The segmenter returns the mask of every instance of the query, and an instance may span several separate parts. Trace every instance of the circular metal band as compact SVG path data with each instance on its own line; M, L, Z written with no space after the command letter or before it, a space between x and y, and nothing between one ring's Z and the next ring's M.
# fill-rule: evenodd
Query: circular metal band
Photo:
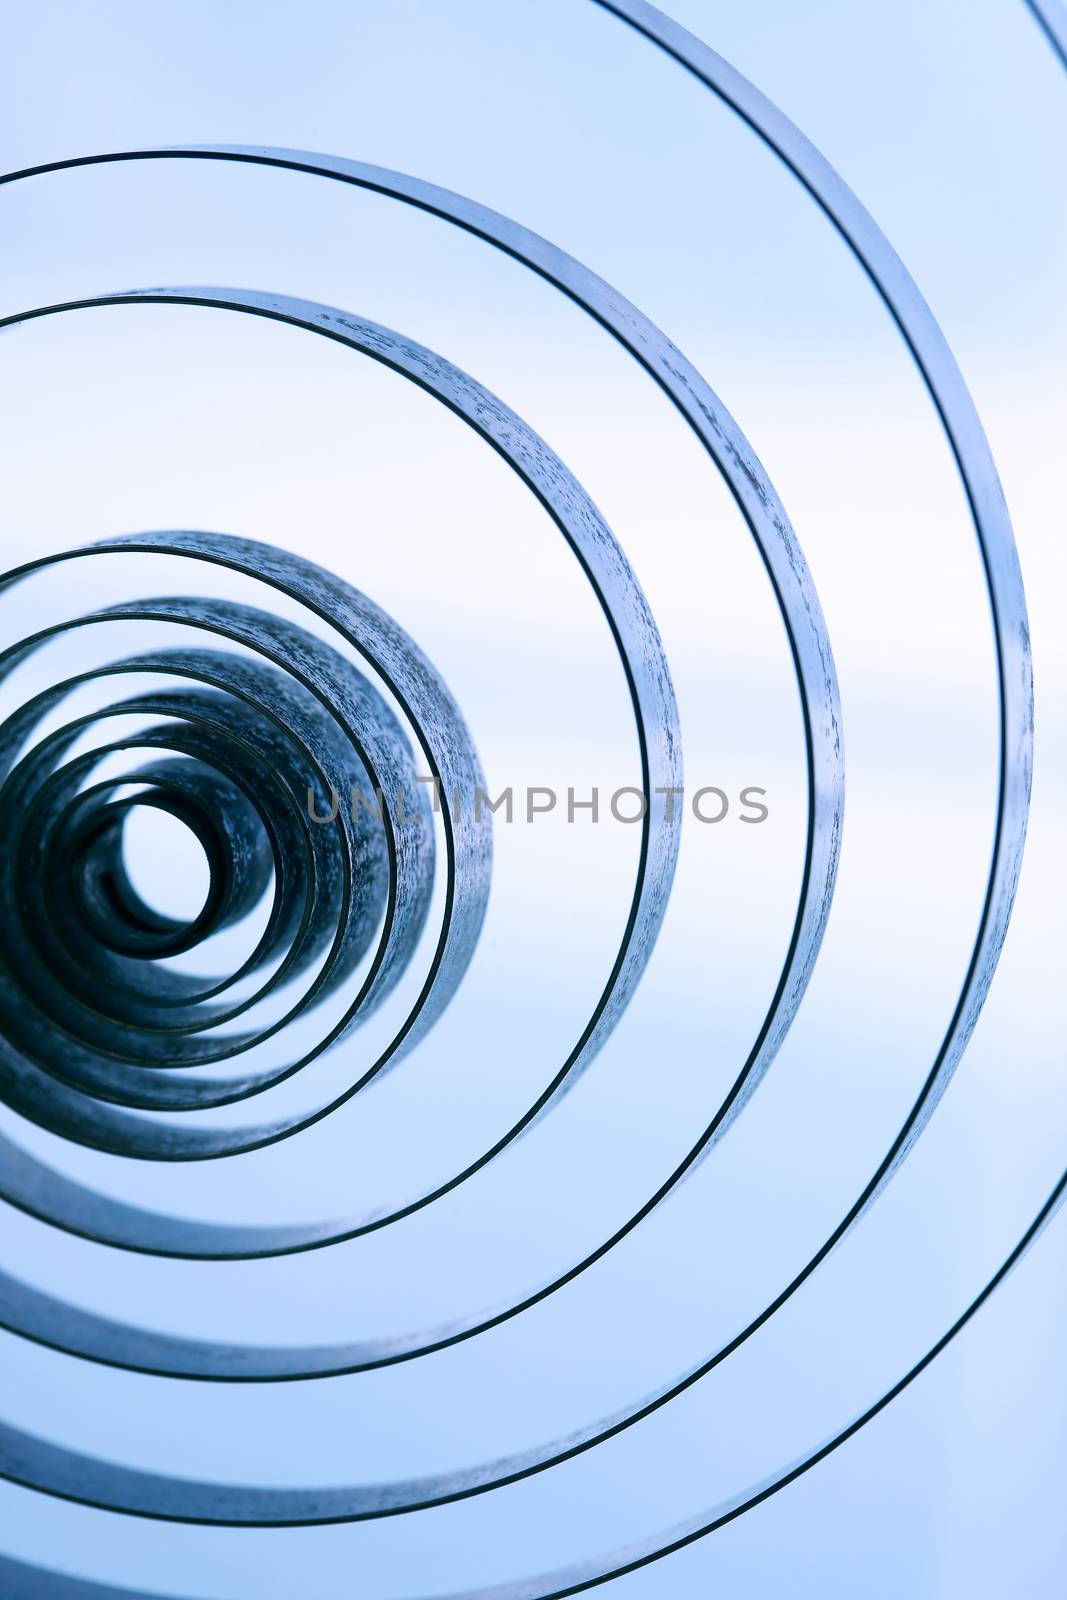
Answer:
M792 124L713 52L641 0L596 0L669 53L737 111L799 177L846 239L890 310L929 387L958 464L974 519L989 589L997 651L1001 714L1001 760L997 820L988 887L973 954L940 1050L912 1112L861 1195L813 1259L758 1318L701 1366L646 1402L571 1439L473 1472L408 1483L290 1491L185 1483L109 1466L7 1430L0 1442L9 1475L50 1492L148 1516L254 1525L343 1520L410 1510L508 1483L587 1448L657 1408L722 1361L779 1309L867 1209L926 1125L965 1047L991 980L1011 910L1025 833L1031 763L1032 695L1025 607L1008 517L984 436L963 381L932 317L893 251L849 190ZM796 1009L816 954L832 891L840 825L841 778L836 687L829 647L813 590L783 511L722 406L674 348L598 278L517 225L419 181L333 158L231 147L125 153L31 169L12 178L103 161L182 158L243 161L316 173L387 194L458 224L523 261L583 305L637 357L679 408L722 469L758 543L780 604L796 664L808 742L812 802L804 888L792 946L764 1030L723 1108L681 1167L632 1221L586 1261L522 1304L529 1306L585 1269L642 1219L722 1133L765 1071ZM843 1443L917 1377L975 1313L1024 1253L1063 1199L1064 1178L1011 1255L945 1336L880 1400L803 1461L727 1506L636 1545L559 1572L466 1594L465 1600L541 1600L578 1592L648 1563L726 1524L790 1483ZM54 1303L5 1282L0 1296L39 1329L27 1335L69 1350L67 1329L77 1328L75 1353L128 1366L122 1340L146 1335ZM270 1352L277 1370L243 1371L239 1352L153 1337L139 1346L145 1370L182 1372L186 1361L229 1364L228 1371L185 1370L182 1375L256 1379L316 1374L281 1370L293 1352ZM338 1366L357 1346L317 1353L321 1374L396 1361L455 1340L451 1336L412 1350L397 1348ZM157 291L147 298L221 304L211 291ZM40 1180L37 1162L13 1150L12 1165L29 1189ZM459 1331L465 1338L524 1308L519 1306ZM258 314L276 315L285 302L273 297L259 298ZM124 1593L82 1585L56 1593Z

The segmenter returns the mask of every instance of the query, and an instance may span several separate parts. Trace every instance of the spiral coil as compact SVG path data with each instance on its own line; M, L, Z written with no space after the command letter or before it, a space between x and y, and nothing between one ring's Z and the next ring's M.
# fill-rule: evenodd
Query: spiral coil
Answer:
M221 532L134 533L36 559L0 578L0 593L60 570L152 557L182 568L181 592L97 607L3 644L0 683L57 641L128 626L149 632L149 646L48 683L0 725L0 802L8 825L0 860L0 914L11 933L0 959L0 1097L14 1113L60 1139L116 1157L155 1162L223 1161L300 1134L396 1065L423 1040L458 993L478 943L492 882L492 824L468 802L486 786L473 738L445 681L401 625L348 583L297 555ZM642 0L597 0L727 103L790 169L850 247L886 304L931 394L964 485L991 602L999 692L1000 769L994 849L967 969L918 1099L854 1201L792 1281L727 1341L627 1408L513 1455L421 1478L331 1487L240 1486L126 1468L0 1424L0 1474L30 1489L125 1515L227 1527L296 1527L409 1514L493 1491L548 1470L638 1425L723 1364L786 1305L872 1205L926 1127L965 1049L997 967L1018 883L1031 785L1032 699L1026 608L1010 523L977 411L938 326L887 240L831 167L785 116L714 52ZM831 644L814 585L784 506L744 435L699 371L643 314L586 267L511 219L415 178L331 156L239 146L185 146L70 159L7 175L7 184L103 163L195 161L279 169L352 186L433 215L513 258L581 307L656 382L722 475L759 550L789 642L805 735L808 811L802 883L786 959L751 1047L715 1114L653 1194L609 1236L527 1294L431 1327L327 1345L244 1345L167 1335L83 1310L15 1278L0 1274L0 1326L78 1359L177 1380L257 1383L334 1377L424 1358L518 1317L577 1279L637 1228L721 1141L774 1061L814 970L836 883L844 802L841 712ZM645 795L677 793L682 781L681 732L668 663L652 613L617 539L588 494L543 439L473 377L409 338L349 312L274 293L189 287L140 290L34 308L3 319L4 328L96 308L179 305L280 321L389 368L440 403L496 452L551 517L607 621L629 691ZM0 1135L0 1197L53 1227L131 1253L220 1262L290 1255L375 1233L460 1189L554 1108L600 1049L638 988L668 907L682 824L675 808L651 803L643 816L636 879L611 971L571 1049L523 1115L468 1164L397 1205L319 1222L269 1226L199 1222L141 1209L66 1176ZM772 1480L645 1542L498 1588L466 1590L466 1599L568 1596L636 1569L724 1526L796 1480L870 1421L929 1364L994 1291L1060 1205L1065 1177L992 1280L932 1349L848 1427ZM402 988L426 934L437 872L446 888L423 979L386 1043L346 1086L273 1121L216 1124L178 1115L240 1107L291 1079L306 1079ZM137 806L167 813L191 829L210 864L204 907L185 923L146 905L123 865L123 827ZM168 964L238 925L266 895L270 909L254 946L227 976L191 975ZM3 1562L12 1594L100 1597L134 1593ZM218 568L250 585L255 601L198 597L196 577ZM67 717L64 702L107 679L105 705ZM308 627L269 607L271 593L308 613ZM331 1019L311 1041L305 1030L324 1011Z

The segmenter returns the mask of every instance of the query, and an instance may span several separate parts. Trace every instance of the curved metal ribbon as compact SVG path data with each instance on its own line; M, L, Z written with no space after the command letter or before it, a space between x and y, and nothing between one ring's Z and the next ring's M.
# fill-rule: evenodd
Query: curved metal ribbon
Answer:
M80 160L60 165L93 165L97 160L150 159L173 154L297 167L392 193L477 233L519 258L581 304L634 355L683 413L723 472L758 543L781 606L797 670L808 751L810 814L804 878L793 936L779 983L752 1051L720 1111L685 1163L616 1238L637 1224L732 1120L772 1059L803 993L825 924L839 847L842 794L841 754L836 679L818 601L783 508L735 424L695 370L666 338L601 280L527 230L445 191L356 163L243 151L180 151ZM51 1174L52 1191L63 1194L64 1224L117 1244L130 1244L137 1226L136 1217ZM266 1248L261 1232L246 1229L239 1244L216 1230L207 1244L190 1252L185 1224L155 1216L153 1248L161 1253L227 1255L273 1253L276 1248L304 1248L307 1242L289 1237L281 1246ZM44 1180L40 1165L13 1148L6 1163L13 1183L37 1211ZM541 1290L528 1303L557 1287L610 1248L614 1238L577 1268ZM370 1219L352 1233L381 1225L391 1217ZM324 1228L321 1243L346 1235ZM468 1329L472 1332L500 1318L495 1314ZM449 1343L466 1332L446 1330ZM524 1123L505 1136L504 1144L519 1132Z
M1067 8L1062 4L1062 0L1025 0L1063 66L1067 69Z
M99 305L182 303L251 313L324 335L405 375L451 409L502 455L547 509L579 560L609 622L622 662L635 714L645 792L676 786L680 775L680 743L672 688L655 625L623 554L593 504L556 456L522 421L467 375L426 349L375 324L312 303L246 291L163 290L105 297L41 310L1 322L0 326ZM486 872L478 870L488 832L476 824L470 799L484 782L479 769L448 758L447 720L427 698L412 666L406 637L387 657L377 641L374 664L411 717L450 815L457 795L469 797L450 827L463 847L449 875L453 925L465 930L463 962L454 960L450 946L441 953L431 988L402 1034L407 1047L422 1034L465 968L480 922L488 885ZM680 819L673 808L650 805L642 822L642 845L633 903L619 952L600 1000L563 1068L521 1123L479 1165L528 1127L576 1078L611 1030L644 969L664 912L678 847ZM235 567L299 598L313 610L322 611L321 578L308 563L259 545L237 559L237 541L220 548L217 537L175 533L158 536L128 536L92 550L163 550ZM120 1144L99 1143L120 1153L168 1159L191 1159L257 1147L307 1126L311 1118L296 1118L219 1143L215 1136L166 1131L164 1152L154 1131L142 1138L131 1121L104 1108L83 1107L83 1116L123 1130ZM232 1230L224 1242L215 1228L185 1228L186 1254L263 1254L326 1242L366 1229L368 1219L358 1218L277 1238L273 1230ZM336 583L329 618L349 642L370 655L370 640L386 637L380 613L369 624L360 612L366 600ZM196 608L156 603L154 607L113 608L95 620L119 620L127 615L199 626ZM242 630L212 611L212 627L263 653L269 649L270 626L258 633L247 620ZM128 1243L127 1208L114 1208L115 1232L94 1234L106 1242ZM38 1085L32 1085L15 1108L42 1120ZM312 680L305 660L306 685L329 705L329 673ZM33 562L9 575L9 581L57 560L76 560L85 550ZM168 1241L142 1227L136 1247L168 1250ZM65 1204L62 1216L53 1207L48 1220L82 1229ZM22 1205L23 1190L9 1183L6 1197ZM467 902L478 905L477 924L468 928ZM12 646L12 656L22 659L33 640ZM75 1136L71 1124L60 1128L50 1108L52 1130Z
M800 1275L737 1339L669 1392L674 1395L720 1360L759 1327L802 1283L872 1201L926 1124L966 1044L991 979L1011 910L1024 835L1029 788L1031 733L1031 689L1024 599L1007 516L986 442L966 389L933 319L892 250L857 201L798 131L716 55L641 0L596 0L671 53L739 112L787 163L824 208L853 249L889 307L925 377L956 456L972 510L988 583L997 645L1001 703L1001 775L996 833L988 889L972 958L949 1028L919 1099L875 1175L842 1223ZM338 1520L339 1516L378 1515L415 1507L397 1503L404 1493L423 1492L430 1479L415 1485L374 1485L362 1490L281 1491L187 1484L179 1486L154 1476L91 1462L107 1480L111 1501L94 1500L145 1515L225 1521L275 1521L298 1503L287 1496L305 1496L299 1520ZM564 1571L472 1593L481 1597L558 1596L577 1592L654 1560L724 1524L797 1478L871 1419L939 1353L1002 1280L1047 1221L1063 1196L1063 1179L1022 1241L957 1323L897 1385L831 1441L767 1485L714 1516L700 1518L636 1547ZM531 236L498 218L460 201L457 216L453 198L416 182L352 164L285 153L217 149L135 153L98 159L152 159L174 154L209 159L239 159L318 172L395 195L452 220L518 256L578 299L564 258L538 240L532 261L525 251ZM783 513L768 550L761 544L791 634L811 744L810 700L804 695L813 683L811 643L823 668L824 689L833 678L821 623L798 640L790 625L797 617L789 602L797 588L779 584L782 554L791 548ZM676 368L659 343L651 360L646 349L639 357L693 423L714 455L715 448L695 419L700 412L722 449L722 413L690 404L694 391L684 367ZM37 1470L52 1481L49 1492L67 1494L72 1472L85 1469L86 1459L22 1437L16 1448L31 1446ZM609 302L592 313L628 344L625 332L631 310ZM733 1097L737 1106L774 1053L759 1047ZM815 745L816 754L834 750L829 772L837 772L836 694L822 702L832 710L832 739ZM202 1517L205 1494L234 1495L223 1516ZM805 981L810 967L796 961L796 939L783 979ZM771 1020L777 1028L793 1014L779 990ZM836 825L831 849L823 829L821 861L836 859ZM812 918L808 916L805 955L813 959L819 937L811 938ZM115 1325L89 1318L105 1345ZM734 466L748 466L744 456L728 448L723 452ZM648 1405L626 1414L624 1426L655 1407ZM492 1485L512 1479L499 1475L506 1463L494 1463ZM809 843L809 889L812 854L820 844L818 828ZM731 478L736 496L748 515L743 488ZM322 1516L304 1516L317 1496ZM352 1509L354 1495L361 1498L364 1509ZM766 518L758 519L760 532L766 533ZM820 796L817 779L813 784L816 805ZM801 590L809 580L801 568ZM619 1428L602 1429L598 1439ZM823 881L832 884L832 866ZM349 1511L340 1510L347 1495Z

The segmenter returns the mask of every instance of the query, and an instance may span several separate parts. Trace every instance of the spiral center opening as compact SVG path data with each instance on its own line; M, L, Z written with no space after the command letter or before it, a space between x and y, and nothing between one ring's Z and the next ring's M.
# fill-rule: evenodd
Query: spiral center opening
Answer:
M150 910L179 922L192 923L204 909L211 887L210 867L202 845L194 832L180 819L156 807L135 805L129 809L123 828L122 843L123 863L132 888Z

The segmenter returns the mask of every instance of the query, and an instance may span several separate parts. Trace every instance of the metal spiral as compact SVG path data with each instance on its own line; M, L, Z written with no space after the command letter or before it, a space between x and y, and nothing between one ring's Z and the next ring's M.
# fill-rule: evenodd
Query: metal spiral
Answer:
M0 728L0 917L11 932L0 958L0 1098L21 1117L60 1138L120 1158L160 1162L222 1161L301 1134L412 1052L460 990L481 931L492 880L492 823L458 800L485 788L474 740L446 683L399 623L340 578L278 548L217 532L138 532L44 556L3 576L0 593L67 565L89 572L106 557L165 559L186 571L180 591L71 614L3 646L0 683L56 640L135 624L151 643L35 692ZM799 1273L725 1343L620 1411L506 1457L420 1478L332 1487L241 1486L130 1469L0 1424L0 1475L37 1491L130 1516L231 1527L293 1527L409 1514L492 1491L550 1469L645 1421L726 1361L783 1308L873 1204L928 1123L965 1049L993 978L1013 906L1026 830L1032 757L1032 692L1025 598L1007 509L976 409L937 324L892 247L838 175L790 121L713 51L643 0L596 0L728 104L802 183L875 285L927 385L961 476L985 573L997 656L1000 771L994 846L970 959L919 1096L855 1199ZM735 420L685 355L607 282L519 223L421 180L337 157L254 147L192 145L76 158L8 174L7 184L103 163L205 161L285 170L364 189L440 218L515 259L583 309L658 385L724 478L758 548L785 629L797 682L807 764L808 812L803 876L787 956L729 1091L676 1168L613 1233L519 1297L436 1326L312 1347L198 1341L103 1317L0 1273L0 1326L72 1357L166 1378L247 1383L322 1379L422 1359L518 1317L577 1279L635 1230L717 1145L769 1070L803 998L831 910L845 804L841 712L831 644L814 585L783 504ZM607 620L629 691L646 795L676 792L682 781L681 734L668 663L648 603L610 526L557 454L500 399L432 350L355 314L276 293L189 287L137 290L24 310L2 328L97 308L179 304L280 321L392 369L458 416L505 462L551 517ZM547 1063L540 1095L470 1163L390 1208L279 1226L205 1223L138 1208L68 1177L0 1136L0 1197L54 1227L127 1252L222 1262L322 1249L386 1228L442 1199L499 1157L560 1102L605 1041L637 989L667 910L680 842L677 810L651 803L643 818L636 880L611 968L566 1059ZM716 1531L786 1487L853 1436L930 1364L1002 1281L1062 1202L1065 1176L1004 1264L938 1343L850 1425L772 1479L646 1541L499 1587L467 1589L462 1600L549 1600L605 1583ZM294 1077L309 1075L393 996L427 930L435 872L445 876L443 910L422 985L388 1041L344 1088L297 1112L248 1124L183 1117L251 1102ZM204 908L187 924L160 915L142 900L123 867L122 829L139 805L170 813L197 836L212 870ZM233 973L187 976L164 964L237 924L270 891L270 913L256 945ZM2 1562L12 1594L101 1598L135 1592ZM214 566L249 583L249 600L196 598L197 575ZM301 803L309 786L319 795L376 794L380 808L336 806L324 825ZM107 704L64 720L64 701L107 678ZM307 611L307 628L270 607L270 593ZM319 1012L329 1019L311 1044L304 1031Z

